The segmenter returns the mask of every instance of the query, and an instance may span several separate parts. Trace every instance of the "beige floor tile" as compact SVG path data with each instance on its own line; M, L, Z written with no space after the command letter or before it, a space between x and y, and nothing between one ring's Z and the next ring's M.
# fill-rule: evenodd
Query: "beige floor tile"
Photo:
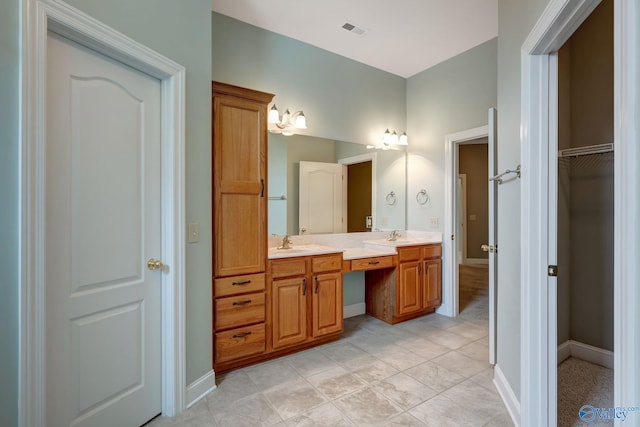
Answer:
M387 363L399 371L403 371L418 365L427 361L428 360L401 347L396 346L391 348L386 348L375 353L375 356L381 360Z
M472 410L479 425L483 425L504 411L505 407L497 392L492 392L472 381L467 380L443 392L442 395L456 402L464 402L464 405L467 409Z
M468 321L461 324L452 327L447 329L447 331L452 332L469 339L476 340L488 336L488 329L484 327L476 325L473 323Z
M457 351L452 351L436 358L432 359L433 362L451 371L468 378L482 371L491 366L488 362L483 362L469 357Z
M237 400L250 395L258 393L259 391L255 384L243 370L236 370L216 378L217 386L207 397L206 399L210 407L214 408L223 407L233 404Z
M338 363L346 362L355 358L366 354L366 352L359 348L348 342L339 342L321 346L318 350L323 354L332 360Z
M316 349L311 349L290 356L285 359L286 363L296 370L301 376L306 377L337 367L338 365L324 354Z
M333 400L362 388L366 385L362 380L342 367L337 367L309 377L306 380L311 384L330 400Z
M472 410L468 409L462 404L457 403L442 395L438 395L433 398L415 407L408 412L428 426L433 427L475 427L482 426L482 423L477 420Z
M291 418L285 421L283 425L299 427L350 427L355 425L350 420L331 403L325 403L303 414Z
M352 373L365 382L369 384L382 380L398 373L399 371L387 363L381 360L375 359L370 363L365 364L351 371Z
M427 360L429 360L451 351L449 348L435 343L422 338L409 338L400 343L399 346L410 351Z
M475 340L473 340L459 335L449 331L450 330L435 330L425 337L426 339L435 343L446 347L452 350L457 349Z
M488 337L474 341L459 348L457 350L467 356L480 361L489 361L489 346Z
M435 396L437 392L428 386L414 379L403 373L400 373L379 382L371 386L372 389L381 393L405 410L409 409Z
M485 427L513 427L514 425L512 420L510 416L506 410L502 413L491 420L486 424L485 423Z
M401 413L402 409L381 394L374 391L369 388L365 388L335 401L335 405L353 421L358 425L367 426L389 420L393 416Z
M431 361L429 361L406 371L406 374L439 392L443 391L465 380L466 378L441 366Z
M281 359L279 359L272 361L263 363L249 367L244 369L245 373L249 376L259 390L264 391L281 384L302 378L298 373L287 364L285 360Z
M309 383L303 379L299 379L270 389L263 393L266 398L276 410L277 412L284 420L304 413L326 402L328 400Z
M486 369L471 377L470 380L480 385L486 389L492 392L498 392L493 382L494 376L494 370L492 366Z
M425 424L410 414L405 412L398 415L390 419L389 421L381 425L384 427L421 427L425 426Z
M369 353L363 351L363 354L354 358L346 360L339 362L339 365L351 372L355 371L364 366L375 362L379 360L379 359Z
M214 418L218 426L222 427L231 426L273 426L283 420L261 392L238 400L232 405L223 408L211 409Z

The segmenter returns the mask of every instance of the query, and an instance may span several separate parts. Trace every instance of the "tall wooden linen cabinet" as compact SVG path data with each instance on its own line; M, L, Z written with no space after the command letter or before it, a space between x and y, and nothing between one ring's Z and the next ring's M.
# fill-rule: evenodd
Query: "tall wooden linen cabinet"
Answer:
M265 277L267 246L267 108L274 95L212 81L213 147L213 260L214 279L213 283L214 341L214 368L232 365L235 360L262 354L266 351L266 334L265 329L267 298L265 290Z

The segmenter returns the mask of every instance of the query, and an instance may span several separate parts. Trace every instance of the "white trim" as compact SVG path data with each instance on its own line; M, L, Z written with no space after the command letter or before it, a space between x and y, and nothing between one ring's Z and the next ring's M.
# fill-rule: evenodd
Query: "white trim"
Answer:
M640 134L639 112L640 93L638 55L640 40L639 27L640 12L637 0L614 0L614 138L615 149L614 172L614 366L614 406L638 405L640 401L640 337L637 332L640 325L640 292L637 286L640 281L639 259L640 255L639 239L640 229L637 219L640 213L640 200L637 189L637 183L640 179L638 168L640 161L640 152L637 145ZM617 420L615 425L624 425Z
M207 396L210 392L216 389L215 374L213 370L211 370L201 377L187 386L186 391L186 407L187 409L191 407Z
M451 240L451 236L455 234L455 212L458 163L458 145L488 136L490 128L486 125L447 135L445 139L445 154L444 199L445 203L443 245L443 286L442 305L437 309L437 313L452 317L456 316L458 312L458 277L456 244Z
M550 117L558 110L553 105L557 90L557 74L555 58L550 57L570 36L598 4L601 0L551 0L522 46L521 67L521 130L522 183L521 202L521 237L522 246L521 259L521 420L523 426L535 426L552 425L556 423L556 395L557 343L555 339L555 306L555 280L548 280L546 269L556 252L549 250L549 202L549 179L550 156L556 153L550 153L550 139L555 127L555 118Z
M161 81L162 101L162 207L162 260L171 267L163 276L162 293L163 300L162 313L162 410L164 415L171 416L183 411L185 395L185 302L184 165L185 68L125 36L61 1L51 0L21 0L21 88L20 129L21 133L20 220L21 245L20 250L20 372L19 426L45 426L45 288L44 272L45 194L44 170L45 164L45 115L46 43L48 30L53 30L79 43L157 78Z
M513 390L497 363L494 367L494 377L493 382L496 387L498 392L502 399L513 422L516 427L520 426L520 421L521 417L520 410L520 404Z
M366 313L366 303L362 302L364 303L359 303L353 304L346 306L343 307L343 318L348 318L357 316Z
M338 163L344 165L349 165L371 161L372 170L371 175L372 180L371 185L371 204L372 226L371 230L378 230L377 223L377 152L373 152L340 159L339 158ZM345 203L344 209L348 208ZM345 183L345 189L347 184ZM346 221L345 226L346 228Z
M456 208L452 220L455 224L456 233L458 229L459 217L463 218L462 222L463 234L457 239L453 240L456 251L456 263L466 264L467 260L467 254L468 250L467 245L468 232L467 209L467 175L458 173L458 178L461 183L462 194L461 201L461 213ZM457 207L458 195L456 190L456 205ZM459 146L457 146L457 147L459 151Z
M593 346L573 340L568 340L558 346L558 365L568 358L570 356L595 364L611 369L614 369L614 353L611 351Z

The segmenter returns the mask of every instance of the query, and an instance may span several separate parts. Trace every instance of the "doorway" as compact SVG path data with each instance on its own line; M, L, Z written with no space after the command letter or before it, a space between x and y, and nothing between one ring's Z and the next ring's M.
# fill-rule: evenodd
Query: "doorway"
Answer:
M523 178L522 203L523 225L521 232L522 249L521 260L522 311L521 328L522 336L521 383L528 385L521 389L521 425L554 425L557 421L556 369L558 356L557 317L557 278L553 266L558 265L557 222L551 212L557 212L558 164L558 50L601 2L597 0L578 2L551 0L522 47L522 89L523 109L522 154ZM637 124L637 104L638 94L636 64L638 40L637 31L637 2L630 0L614 0L614 75L613 94L615 159L614 164L613 299L614 395L614 406L626 406L639 398L637 383L639 338L632 328L624 326L639 324L637 308L639 294L635 289L638 282L637 256L639 244L637 219L634 214L638 201L637 191L632 184L638 181Z

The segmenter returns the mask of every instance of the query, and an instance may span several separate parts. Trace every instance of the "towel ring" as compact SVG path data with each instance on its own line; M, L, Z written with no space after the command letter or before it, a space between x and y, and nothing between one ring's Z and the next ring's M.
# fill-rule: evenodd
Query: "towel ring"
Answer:
M421 205L425 205L429 200L429 197L426 190L424 189L422 189L417 193L416 198L417 203Z
M385 199L387 204L387 205L391 206L396 204L396 196L394 191L392 191L388 194L387 195Z

